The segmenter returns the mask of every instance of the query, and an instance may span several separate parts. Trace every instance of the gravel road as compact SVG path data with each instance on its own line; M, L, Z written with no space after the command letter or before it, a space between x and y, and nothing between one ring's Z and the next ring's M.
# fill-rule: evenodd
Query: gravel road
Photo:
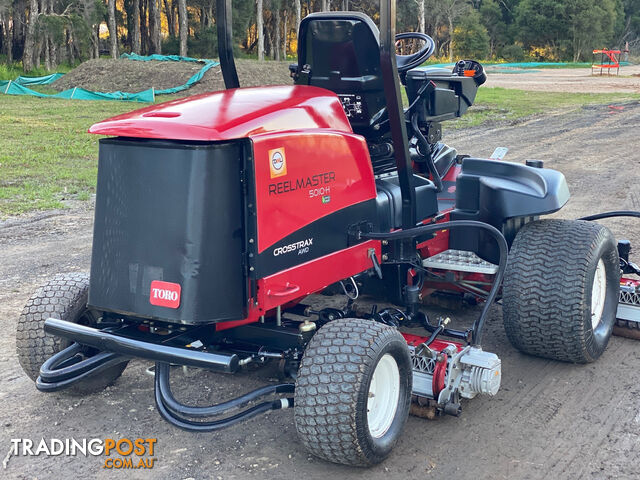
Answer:
M200 478L247 479L423 479L427 478L472 479L567 479L640 478L640 342L614 337L602 358L596 364L577 366L521 355L510 346L503 331L500 308L496 306L490 319L485 349L497 353L503 361L503 386L495 398L479 398L464 404L461 418L447 417L432 421L411 417L399 444L387 462L366 471L329 464L309 456L297 439L291 411L274 412L218 433L194 434L175 429L160 419L153 403L153 378L144 372L149 364L134 360L120 379L105 391L81 399L61 393L41 394L21 371L16 358L14 334L17 316L35 287L57 272L88 270L91 241L92 210L88 206L0 222L0 324L6 333L0 340L0 458L5 458L6 469L0 468L0 478L148 478L175 479ZM509 161L539 158L566 175L574 197L558 216L569 219L590 213L621 208L640 209L638 133L640 129L640 104L627 104L622 110L601 106L535 118L523 124L458 131L446 137L461 152L488 157L496 146L510 146ZM95 457L7 457L11 438L74 438L156 437L156 463L152 471L115 471L103 468L103 460ZM233 396L273 379L275 372L267 367L232 377L177 368L173 375L180 398L186 401L208 401ZM631 221L608 221L614 233L640 245L640 223ZM465 317L478 313L467 309Z

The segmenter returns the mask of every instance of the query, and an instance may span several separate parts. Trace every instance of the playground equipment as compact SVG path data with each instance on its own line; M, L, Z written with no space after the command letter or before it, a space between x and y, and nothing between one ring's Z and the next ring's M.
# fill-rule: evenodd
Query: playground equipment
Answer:
M594 75L596 70L600 68L600 76L606 71L608 75L611 75L611 71L615 68L617 76L619 73L620 63L620 58L621 50L595 49L597 50L593 50L594 60L592 66L592 75ZM599 54L599 62L597 62L598 58Z

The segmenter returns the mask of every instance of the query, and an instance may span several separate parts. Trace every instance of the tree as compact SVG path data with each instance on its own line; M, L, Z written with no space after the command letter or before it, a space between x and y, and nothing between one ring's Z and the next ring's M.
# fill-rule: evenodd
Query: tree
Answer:
M418 21L418 31L422 33L426 33L426 28L425 5L425 0L414 0L417 5Z
M141 40L140 17L140 0L133 0L132 5L132 22L133 26L132 43L132 52L134 53L141 54Z
M457 57L468 59L482 59L486 58L489 52L489 36L485 27L482 25L480 15L476 10L472 10L465 15L454 29L453 42L453 51Z
M39 6L37 0L30 0L29 5L29 14L23 56L23 68L26 73L33 70L34 51L36 30L36 26L39 14Z
M613 40L618 13L616 0L565 0L561 2L554 0L522 0L516 10L516 18L520 31L519 36L526 47L546 47L552 50L557 57L571 59L577 61L587 55L594 48L603 48Z
M264 59L264 50L265 52L264 43L264 39L263 0L257 0L257 23L256 30L257 28L258 48L258 59L263 62Z
M468 0L439 0L435 3L437 7L439 5L445 18L446 18L448 30L448 39L446 43L449 45L449 61L452 61L454 53L453 50L452 45L454 30L454 25L461 16L469 11L470 7ZM445 45L441 44L441 48Z
M151 45L153 53L160 54L161 52L161 23L160 19L161 15L161 10L159 7L158 0L149 0L149 25Z
M0 0L0 46L1 44L0 52L5 54L7 57L7 63L13 63L13 36L14 32L12 14L12 3L8 0Z
M180 48L179 52L180 56L187 56L188 50L188 37L189 33L188 26L188 20L187 5L186 0L178 0L178 12L179 26Z
M504 38L506 30L506 25L503 19L502 10L496 0L483 0L482 4L479 9L483 24L485 27L489 36L489 54L492 58L496 52L498 43L503 43L500 41Z
M118 46L117 31L116 16L115 14L116 10L115 6L116 0L107 0L108 6L108 24L109 36L110 54L114 59L118 58Z

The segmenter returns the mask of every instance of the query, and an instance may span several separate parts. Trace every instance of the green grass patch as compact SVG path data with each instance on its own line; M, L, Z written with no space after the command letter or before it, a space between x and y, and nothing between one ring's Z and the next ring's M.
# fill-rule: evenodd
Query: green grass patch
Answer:
M640 100L640 94L626 93L600 93L596 94L580 93L538 92L498 88L484 88L479 88L475 103L462 118L446 122L448 128L467 128L492 123L515 122L534 115L553 111L577 109L587 105L608 104L616 104Z
M121 102L71 101L21 96L10 96L0 95L0 217L20 214L31 211L63 208L65 199L88 200L95 189L97 165L98 136L86 134L87 129L94 123L113 115L132 110L143 105Z
M75 67L65 64L61 64L53 71L48 71L42 66L27 73L23 71L21 63L11 63L13 64L0 63L0 80L14 80L20 76L37 77L49 75L53 73L66 73Z
M33 97L0 95L0 218L32 211L63 208L66 200L88 201L95 190L97 169L98 136L86 134L88 127L100 120L145 106L133 103L43 99ZM462 119L447 122L446 128L463 128L502 122L515 122L532 115L553 111L579 108L585 105L619 103L640 100L640 94L576 94L533 92L495 88L480 88L476 103ZM173 99L177 96L166 96L162 101Z

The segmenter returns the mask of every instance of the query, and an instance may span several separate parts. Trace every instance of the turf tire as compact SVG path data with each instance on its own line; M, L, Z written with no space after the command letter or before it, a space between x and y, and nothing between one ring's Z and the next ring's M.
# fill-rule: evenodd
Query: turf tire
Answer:
M510 251L503 284L503 320L507 335L513 346L524 353L556 360L578 363L589 363L598 359L606 349L616 318L620 275L617 245L613 235L606 227L593 222L553 219L530 222L518 232ZM594 330L592 326L592 289L597 266L602 259L605 269L606 289L601 319Z
M409 412L412 384L412 368L410 356L406 342L397 329L373 321L360 319L342 319L328 323L315 334L305 351L296 381L295 400L295 423L300 438L309 451L315 455L331 462L355 466L369 466L383 461L394 447L405 425ZM376 438L370 433L367 410L370 386L374 371L385 354L391 355L397 364L399 375L399 394L393 419L386 432Z
M16 349L19 362L23 370L31 380L35 381L39 375L41 365L52 356L70 345L71 341L47 334L44 330L44 321L49 317L92 326L95 321L87 308L89 277L87 273L67 273L57 275L38 289L28 301L18 320L16 336ZM111 384L119 377L127 366L127 362L123 362L108 369L100 374L89 377L65 390L73 394L82 395L99 391Z

